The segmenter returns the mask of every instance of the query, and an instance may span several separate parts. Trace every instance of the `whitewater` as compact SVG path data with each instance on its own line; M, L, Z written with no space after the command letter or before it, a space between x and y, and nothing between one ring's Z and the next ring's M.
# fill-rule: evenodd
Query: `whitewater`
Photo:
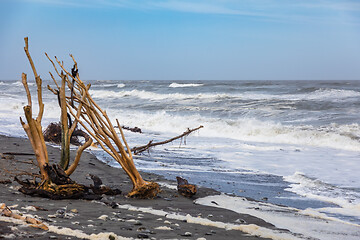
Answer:
M193 128L203 125L203 129L180 141L157 147L135 158L135 163L140 170L156 173L172 179L179 175L196 184L216 189L234 197L245 197L275 205L281 205L306 211L357 226L360 221L360 81L117 81L93 80L90 92L95 101L106 111L114 122L117 117L122 125L141 128L144 134L125 132L127 140L131 146L144 145L151 140L158 141L165 140L180 134L188 128ZM28 103L20 81L0 81L0 134L21 137L26 137L19 122L19 117L23 116L22 107ZM59 120L59 111L56 97L44 88L45 113L42 127ZM99 159L114 167L120 167L117 163L100 150L90 149ZM35 95L35 86L31 83L30 87ZM44 86L52 82L45 81Z

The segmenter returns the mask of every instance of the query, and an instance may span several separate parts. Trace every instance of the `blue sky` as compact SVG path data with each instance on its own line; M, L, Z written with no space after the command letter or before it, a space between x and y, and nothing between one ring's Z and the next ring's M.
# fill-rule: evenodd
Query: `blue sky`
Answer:
M360 80L360 1L334 0L203 0L195 1L159 0L52 0L0 0L0 80L19 79L22 72L31 73L23 49L25 36L29 37L30 50L42 79L49 79L48 71L53 69L43 54L47 52L50 56L57 56L70 66L71 60L67 54L72 53L78 61L80 76L83 80L101 79L106 80L250 80Z

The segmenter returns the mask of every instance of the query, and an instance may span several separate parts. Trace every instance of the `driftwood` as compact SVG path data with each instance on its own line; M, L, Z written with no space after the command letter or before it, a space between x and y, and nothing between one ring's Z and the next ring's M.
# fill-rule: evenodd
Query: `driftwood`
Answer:
M71 96L67 97L63 95L61 99L66 99L64 104L62 104L62 110L65 106L69 112L75 119L75 121L82 125L88 134L99 143L102 148L120 164L125 172L129 177L133 184L133 189L128 195L129 197L148 198L154 198L160 190L158 183L145 181L137 170L133 160L132 154L119 123L117 119L116 120L118 128L119 128L121 137L117 134L114 127L107 114L92 98L89 92L91 84L85 85L81 80L78 73L76 76L65 69L64 65L55 57L57 63L65 74L60 74L56 66L49 56L46 53L46 55L53 65L55 70L62 80L62 85L61 89L63 89L66 82L71 91ZM72 55L70 55L74 62L74 69L77 69L77 64ZM47 88L55 94L58 92L49 86ZM58 89L60 88L55 79L52 77Z
M199 127L193 129L189 129L188 127L187 131L186 131L180 135L172 138L165 141L157 142L154 143L153 140L149 141L149 143L145 145L137 147L132 148L131 150L135 155L148 150L152 147L158 146L159 145L163 145L169 143L173 141L187 136L193 132L198 130L201 128L203 128L203 126L199 126Z
M177 186L178 192L182 195L186 197L190 198L197 193L197 189L196 185L191 184L190 185L186 179L180 177L176 177L178 185Z
M121 194L121 190L117 189L111 189L111 188L104 185L103 185L102 181L98 176L91 174L89 174L91 179L93 180L94 184L95 185L90 185L91 190L96 194L99 195L105 194L106 195L116 195Z
M61 123L50 123L44 131L43 134L44 134L44 138L46 142L51 142L56 144L60 144L62 139L61 130ZM70 138L70 143L73 145L77 146L81 146L83 145L79 139L79 137L83 137L85 139L85 143L90 137L87 133L80 129L76 128L72 134Z
M141 128L136 127L136 126L132 128L133 127L122 126L122 130L123 129L133 132L138 133L142 133L142 132ZM115 126L113 127L118 128L118 126Z
M36 154L32 153L28 153L16 152L3 152L2 155L11 155L13 156L18 155L29 156L33 156Z
M8 207L3 203L1 204L0 205L0 213L3 217L4 216L16 219L21 220L25 222L30 224L31 227L34 227L39 228L44 230L48 230L49 229L45 224L38 220L34 218L26 216L23 216L19 214L12 212L9 207Z
M28 45L28 38L25 38L25 45L24 50L33 71L37 88L38 115L34 119L33 112L32 97L28 85L26 73L22 73L22 81L28 101L26 106L23 106L26 122L20 118L20 122L28 137L36 157L37 165L40 170L40 182L36 182L35 178L33 182L27 180L23 181L18 178L15 178L22 186L20 191L25 194L42 196L55 199L72 198L80 198L87 190L87 188L70 180L68 176L74 171L78 164L83 150L91 144L92 140L90 137L86 143L78 148L74 161L69 168L70 146L70 138L76 127L77 121L75 120L73 124L69 127L65 101L65 78L63 77L62 85L58 92L59 100L61 107L61 124L62 140L61 159L60 163L61 167L54 166L50 167L49 164L48 154L42 129L41 123L44 111L44 105L42 99L42 80L37 73L34 63L30 55ZM28 173L27 175L35 176Z

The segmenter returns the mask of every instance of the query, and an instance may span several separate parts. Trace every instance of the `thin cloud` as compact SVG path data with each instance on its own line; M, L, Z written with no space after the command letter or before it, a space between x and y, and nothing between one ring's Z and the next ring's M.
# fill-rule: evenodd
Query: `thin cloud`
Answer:
M269 21L286 21L323 23L332 22L331 20L336 20L333 13L349 14L351 17L348 21L337 22L343 24L359 24L360 18L353 13L360 11L360 3L353 1L327 0L305 0L301 1L279 0L260 0L256 1L248 0L237 1L233 0L199 0L195 1L183 0L116 0L28 0L23 1L34 2L45 4L59 5L73 7L79 7L104 8L108 7L125 8L137 10L154 11L166 11L183 12L203 14L235 15L248 17L252 17Z
M303 3L299 3L298 6L303 8L319 10L323 10L340 11L355 12L359 12L360 10L360 2L346 1L316 1L318 2L310 1L312 2Z

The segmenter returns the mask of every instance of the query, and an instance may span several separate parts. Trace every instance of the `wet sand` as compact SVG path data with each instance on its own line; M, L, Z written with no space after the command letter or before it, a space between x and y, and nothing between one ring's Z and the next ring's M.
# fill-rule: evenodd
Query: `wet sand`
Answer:
M141 173L144 179L155 181L161 184L162 191L157 198L150 200L144 200L127 198L126 194L131 190L132 185L123 170L110 167L99 161L89 153L83 154L79 165L71 177L75 181L88 186L94 183L86 176L90 173L98 176L106 186L120 189L122 194L115 196L103 196L101 200L94 201L86 200L54 200L24 195L17 190L21 186L13 180L13 176L24 171L38 172L38 168L31 163L36 161L32 149L27 139L0 136L0 152L2 156L0 162L0 192L0 202L12 207L11 209L30 214L50 226L49 232L31 227L27 224L12 223L4 216L0 216L0 238L7 237L12 237L16 239L24 239L28 238L39 239L116 239L126 238L171 239L266 239L254 235L250 235L239 230L227 230L228 226L248 225L252 224L274 230L274 226L258 218L252 216L218 208L194 204L194 199L221 193L207 188L199 188L195 198L189 199L179 195L174 187L177 183L166 180L156 174ZM59 149L48 146L50 163L56 163L59 159L60 154ZM40 207L41 210L34 211L34 207ZM17 153L18 155L3 153ZM10 183L5 182L10 179Z

